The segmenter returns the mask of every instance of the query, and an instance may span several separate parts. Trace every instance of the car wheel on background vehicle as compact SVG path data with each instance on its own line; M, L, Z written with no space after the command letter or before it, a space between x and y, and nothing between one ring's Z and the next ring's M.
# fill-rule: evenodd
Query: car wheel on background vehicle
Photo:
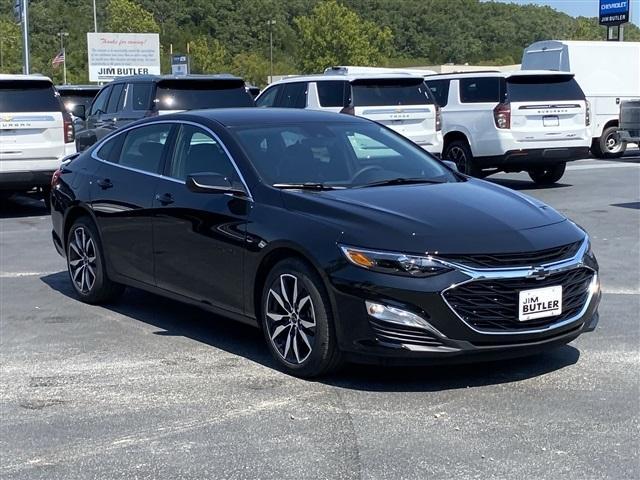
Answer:
M591 151L593 155L599 158L618 158L623 156L626 150L626 142L622 142L617 132L619 127L615 126L612 126L604 129L600 138L594 139L592 144Z
M456 164L459 172L476 177L481 175L481 171L474 163L473 155L467 142L463 140L457 140L447 144L443 153L444 159L452 161Z
M295 259L286 259L275 265L268 275L264 284L262 298L261 320L264 333L269 349L276 360L288 373L302 377L312 377L321 375L336 369L341 362L341 355L338 349L330 302L322 281L317 274L302 261Z
M104 303L114 299L123 292L124 287L110 280L107 275L104 267L105 263L99 236L93 222L87 217L79 217L72 226L68 234L66 249L67 255L67 266L73 288L83 302L94 304Z
M566 163L564 162L552 166L535 168L528 171L529 176L536 184L543 185L549 185L554 183L558 181L564 175L566 168Z

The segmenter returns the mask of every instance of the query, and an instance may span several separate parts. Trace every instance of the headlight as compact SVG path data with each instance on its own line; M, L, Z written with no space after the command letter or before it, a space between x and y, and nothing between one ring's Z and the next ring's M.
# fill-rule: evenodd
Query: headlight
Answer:
M430 256L419 256L401 253L385 252L374 251L370 250L346 246L339 246L345 257L353 264L359 267L382 273L419 277L425 277L440 274L452 269Z

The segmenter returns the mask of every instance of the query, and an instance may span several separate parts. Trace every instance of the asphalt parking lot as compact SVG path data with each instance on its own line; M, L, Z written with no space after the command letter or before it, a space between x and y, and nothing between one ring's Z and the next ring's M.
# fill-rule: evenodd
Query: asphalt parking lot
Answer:
M638 479L640 475L640 156L636 149L619 161L582 160L572 163L559 185L538 190L525 174L496 175L490 180L540 198L588 229L600 262L603 291L599 329L549 354L519 360L451 367L391 368L352 366L318 382L295 379L276 370L259 331L150 294L130 289L119 303L106 307L85 306L74 298L63 263L50 241L50 221L41 202L21 196L3 203L0 212L0 376L0 479L112 479L295 478L332 479L513 478Z

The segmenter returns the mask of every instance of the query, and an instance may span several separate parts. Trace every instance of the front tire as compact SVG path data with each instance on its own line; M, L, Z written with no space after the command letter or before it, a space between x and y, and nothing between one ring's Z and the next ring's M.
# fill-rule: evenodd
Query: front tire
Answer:
M322 375L336 369L341 364L341 354L338 348L329 298L321 278L304 262L291 258L282 261L275 265L266 278L263 289L261 306L261 321L265 337L269 350L282 369L293 375L308 378Z
M111 281L106 274L104 257L97 229L89 217L80 217L74 223L68 233L66 249L67 255L67 265L71 283L77 295L83 302L91 304L99 304L108 302L118 297L124 290L123 286Z
M604 129L600 138L593 139L591 150L592 154L598 158L619 158L623 156L626 150L626 142L621 141L619 136L617 133L618 127L612 126Z
M541 185L550 185L555 183L561 179L565 172L566 168L566 163L563 162L552 166L546 167L542 167L534 169L529 170L528 173L530 177L536 184Z
M452 161L455 163L459 172L468 175L476 177L480 177L482 172L475 164L471 150L467 142L463 140L456 140L447 144L443 153L444 159Z

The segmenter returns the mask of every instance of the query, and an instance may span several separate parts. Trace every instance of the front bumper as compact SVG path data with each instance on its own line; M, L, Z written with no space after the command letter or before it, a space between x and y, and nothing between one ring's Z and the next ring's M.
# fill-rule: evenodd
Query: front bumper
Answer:
M552 270L557 267L558 274L587 270L593 273L588 292L579 308L567 318L549 319L548 324L519 330L489 331L475 328L470 322L464 320L445 299L443 292L455 286L475 281L486 281L485 277L464 267L429 278L410 278L377 273L348 265L331 273L331 294L337 316L336 327L340 348L354 361L392 363L410 363L467 362L479 359L507 358L528 355L568 343L581 334L594 330L598 322L599 288L593 288L597 283L597 264L589 265L573 258L550 265ZM382 322L370 316L365 307L366 299L414 313L426 321L431 328L423 329ZM491 274L499 278L502 273L516 279L519 271L494 269ZM585 254L582 248L576 256Z

